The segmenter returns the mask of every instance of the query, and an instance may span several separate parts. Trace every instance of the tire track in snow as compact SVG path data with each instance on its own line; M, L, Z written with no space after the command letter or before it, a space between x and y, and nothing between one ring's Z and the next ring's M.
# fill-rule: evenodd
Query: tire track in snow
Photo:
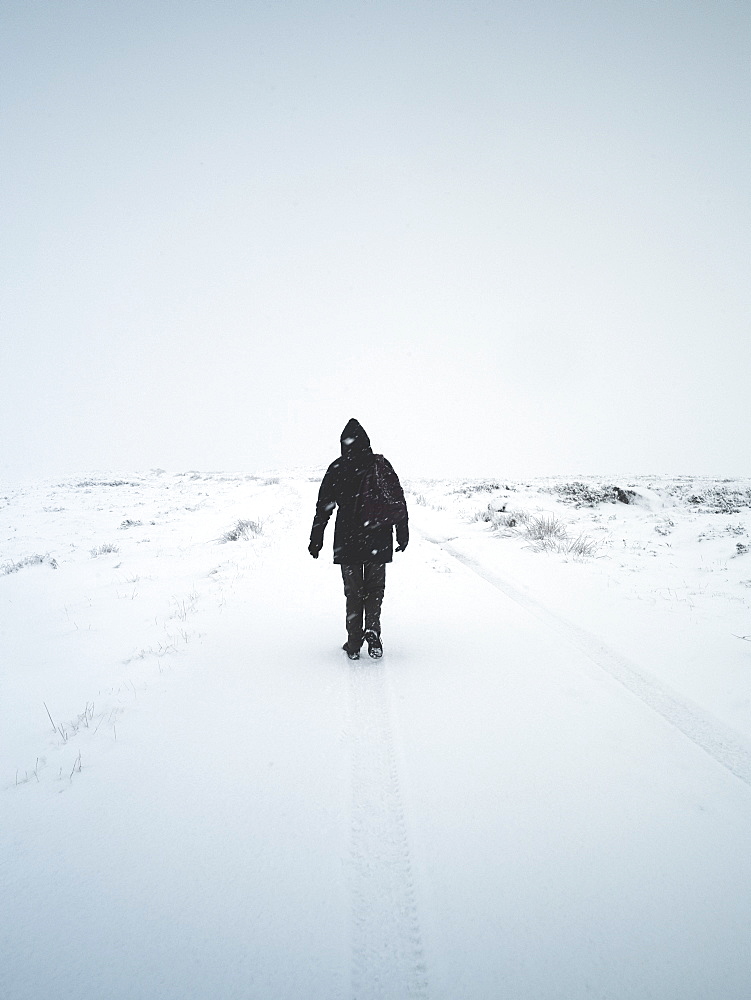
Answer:
M351 886L352 894L352 1000L393 1000L397 998L427 1000L428 994L425 964L420 932L409 845L402 804L389 713L383 665L351 667L349 687L349 718L352 758Z
M654 678L643 673L627 659L614 651L590 633L558 616L541 604L445 540L432 537L420 531L425 540L436 545L565 638L608 674L685 736L747 785L751 786L751 750L733 730L689 700L679 696Z

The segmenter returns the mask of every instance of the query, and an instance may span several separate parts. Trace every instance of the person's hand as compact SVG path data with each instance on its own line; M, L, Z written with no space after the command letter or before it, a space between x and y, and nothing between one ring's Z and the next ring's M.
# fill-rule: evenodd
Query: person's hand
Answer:
M402 552L406 550L409 540L409 529L407 523L400 523L396 525L396 542L397 540L396 552Z
M311 556L315 559L317 559L321 548L321 545L311 541L308 546L308 550Z

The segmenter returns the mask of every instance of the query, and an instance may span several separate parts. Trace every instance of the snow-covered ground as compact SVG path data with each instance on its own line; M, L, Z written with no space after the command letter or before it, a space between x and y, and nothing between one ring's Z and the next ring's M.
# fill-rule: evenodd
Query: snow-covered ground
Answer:
M387 570L383 661L345 658L341 578L330 562L331 526L319 561L305 551L319 476L302 472L257 476L156 472L0 487L0 996L5 1000L91 996L105 1000L276 998L602 1000L746 1000L751 976L751 606L751 482L660 478L408 483L412 542Z

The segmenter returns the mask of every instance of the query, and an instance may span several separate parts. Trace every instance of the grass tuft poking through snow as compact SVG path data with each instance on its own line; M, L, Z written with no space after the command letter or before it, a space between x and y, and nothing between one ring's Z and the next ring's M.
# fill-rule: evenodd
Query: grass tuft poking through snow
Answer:
M567 536L567 532L565 524L553 515L546 515L528 517L525 527L525 533L530 540L544 543L556 540L564 540Z
M46 564L55 569L59 568L56 560L47 554L42 555L38 554L29 556L25 557L18 561L4 564L1 571L3 575L9 575L29 566L36 565Z
M261 534L263 530L263 522L259 520L251 520L239 519L235 525L221 536L221 542L230 542L248 538L250 536L257 536Z
M506 511L505 506L502 510L485 509L477 512L471 519L491 524L493 530L508 536L517 536L525 538L532 542L532 549L537 552L559 553L577 558L595 557L600 549L600 543L585 534L580 534L574 538L570 537L565 523L553 514L544 514L535 515L523 510Z
M120 548L112 543L105 543L90 550L91 557L94 558L104 554L117 554Z
M573 539L566 536L544 537L536 540L533 546L535 551L546 552L553 552L572 556L578 558L593 557L597 555L600 547L598 542L585 535L580 535Z

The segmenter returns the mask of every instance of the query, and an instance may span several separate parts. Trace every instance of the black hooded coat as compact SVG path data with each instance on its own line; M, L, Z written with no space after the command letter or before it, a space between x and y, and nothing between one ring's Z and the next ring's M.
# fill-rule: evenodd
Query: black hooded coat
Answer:
M332 462L325 474L320 487L310 540L312 550L319 551L322 547L325 528L334 509L337 508L334 538L334 564L350 565L391 562L393 557L393 526L389 524L376 525L363 520L358 510L363 480L376 461L368 436L355 418L349 420L341 435L341 457ZM395 526L399 545L406 546L409 536L407 515L405 503L403 520ZM390 463L380 455L379 460L386 465L398 486L398 479Z

